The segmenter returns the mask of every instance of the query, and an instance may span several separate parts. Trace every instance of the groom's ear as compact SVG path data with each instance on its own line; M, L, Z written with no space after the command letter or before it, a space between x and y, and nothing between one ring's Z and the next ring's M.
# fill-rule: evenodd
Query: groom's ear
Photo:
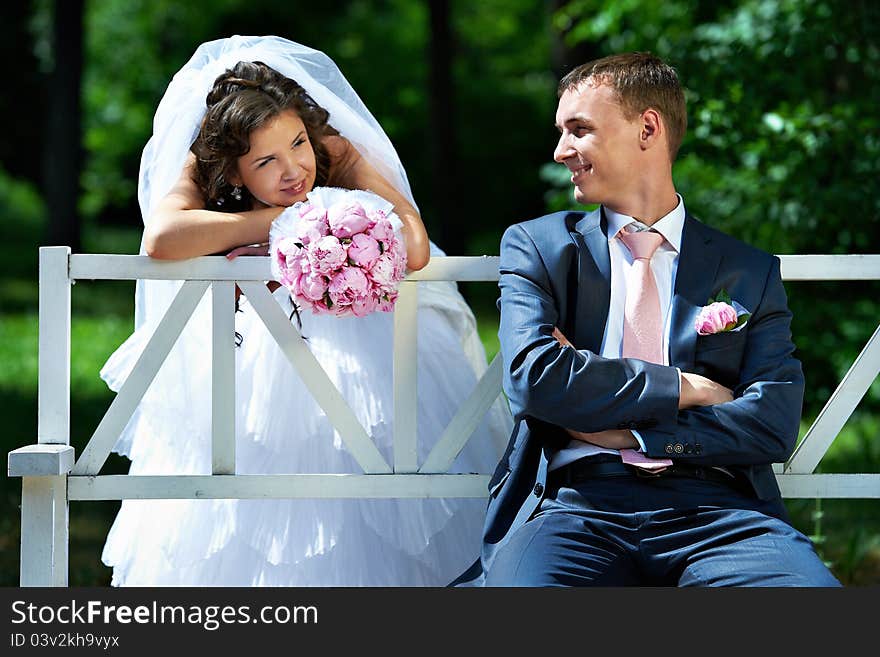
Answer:
M665 131L661 115L658 111L652 108L648 108L640 115L639 119L641 124L640 139L640 145L643 151L655 147L662 142L662 136Z

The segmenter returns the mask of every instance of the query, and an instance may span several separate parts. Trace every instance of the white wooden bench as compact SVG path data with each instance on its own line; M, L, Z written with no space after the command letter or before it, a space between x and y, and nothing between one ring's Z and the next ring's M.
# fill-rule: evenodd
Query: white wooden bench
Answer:
M68 247L40 248L38 430L37 442L8 453L8 476L22 477L21 586L67 586L68 576L68 503L78 500L342 497L486 497L489 474L448 474L448 469L492 403L501 395L501 362L497 355L423 463L416 462L416 309L419 281L441 280L498 282L498 257L435 257L423 271L412 274L402 283L394 320L394 434L393 463L387 463L262 282L271 278L269 259L208 257L172 262L156 261L144 256L71 254ZM339 433L351 453L363 469L363 474L235 475L234 396L234 286L238 283ZM212 433L212 474L163 476L100 475L111 449L208 286L213 288ZM185 280L180 291L78 459L70 442L70 358L71 282L78 280L132 280L139 279ZM880 474L814 474L816 467L880 371L880 331L878 327L787 463L774 466L784 496L791 498L880 498ZM880 280L880 255L781 255L783 279L791 281Z

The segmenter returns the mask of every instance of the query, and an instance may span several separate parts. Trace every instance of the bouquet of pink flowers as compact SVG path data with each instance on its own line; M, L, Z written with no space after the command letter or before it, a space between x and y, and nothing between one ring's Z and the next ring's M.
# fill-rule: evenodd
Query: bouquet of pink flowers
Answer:
M288 289L294 302L316 314L352 315L361 317L377 310L391 312L398 295L398 286L406 271L406 251L400 231L401 221L393 212L391 203L371 192L337 188L317 187L306 196L308 200L289 207L273 222L270 232L270 253L274 278Z

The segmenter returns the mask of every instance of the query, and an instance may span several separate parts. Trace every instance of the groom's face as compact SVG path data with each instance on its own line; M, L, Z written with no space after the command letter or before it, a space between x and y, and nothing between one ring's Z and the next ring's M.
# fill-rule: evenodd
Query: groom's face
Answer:
M575 188L574 196L577 201L584 204L601 203L611 208L626 207L627 201L635 191L640 163L638 157L640 152L639 139L641 124L637 117L631 120L626 118L612 88L608 85L586 82L564 92L560 98L556 115L556 124L561 136L554 152L554 160L565 165L572 172L571 180Z

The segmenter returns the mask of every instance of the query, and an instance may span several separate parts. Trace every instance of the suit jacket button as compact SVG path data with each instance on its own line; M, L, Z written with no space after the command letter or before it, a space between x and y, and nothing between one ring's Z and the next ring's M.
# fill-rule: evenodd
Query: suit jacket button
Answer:
M690 454L693 452L693 448L691 444L686 444L684 450L684 451L686 454Z
M680 443L676 443L674 446L674 452L677 454L681 454L684 450L684 446Z
M694 445L694 450L695 454L701 454L702 450L702 448L701 444L698 443Z
M539 497L543 494L544 488L544 487L540 482L535 484L534 489L534 495Z
M665 452L669 454L672 454L674 450L673 446L671 444L667 444L665 447Z

